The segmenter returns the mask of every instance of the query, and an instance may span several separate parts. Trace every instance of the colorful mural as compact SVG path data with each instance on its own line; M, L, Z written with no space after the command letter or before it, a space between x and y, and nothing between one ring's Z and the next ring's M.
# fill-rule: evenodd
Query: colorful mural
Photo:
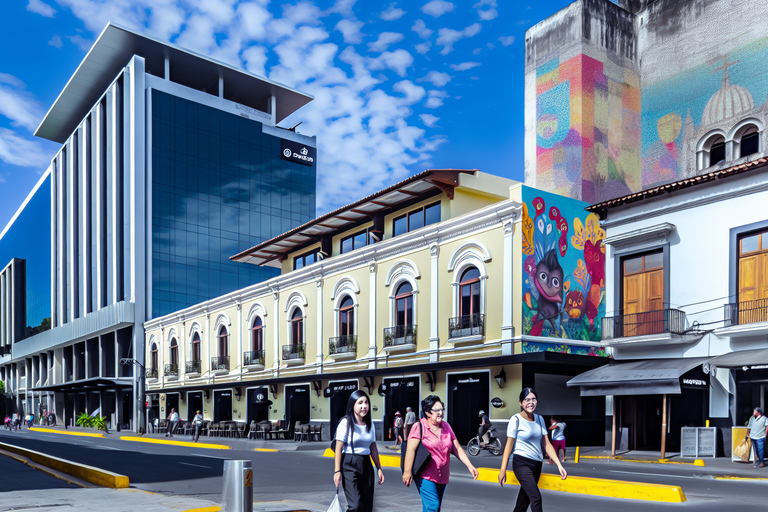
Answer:
M585 212L586 203L543 192L529 187L523 187L522 249L523 255L523 333L527 335L594 341L601 341L601 320L605 312L605 248L602 243L606 232L600 227L598 215Z
M609 357L605 348L603 347L588 347L575 345L561 344L522 342L522 353L552 352L578 355L582 355L604 357Z
M672 68L676 74L644 86L642 92L642 185L644 189L686 177L695 173L697 142L714 129L719 129L726 133L740 120L749 118L766 119L768 104L765 99L768 95L768 76L765 72L765 62L768 57L768 37L755 41L679 72L677 67Z
M536 69L536 187L592 203L641 190L640 172L641 106L640 81L637 73L618 65L607 59L605 63L582 54L561 63L558 57Z

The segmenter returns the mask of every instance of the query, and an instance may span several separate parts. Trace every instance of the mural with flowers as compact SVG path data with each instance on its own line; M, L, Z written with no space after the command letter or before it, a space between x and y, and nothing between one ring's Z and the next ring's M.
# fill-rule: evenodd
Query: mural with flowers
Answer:
M600 227L598 215L584 211L587 204L582 202L523 186L522 250L523 254L523 331L525 335L593 341L601 341L601 320L605 313L605 248L602 242L606 232Z

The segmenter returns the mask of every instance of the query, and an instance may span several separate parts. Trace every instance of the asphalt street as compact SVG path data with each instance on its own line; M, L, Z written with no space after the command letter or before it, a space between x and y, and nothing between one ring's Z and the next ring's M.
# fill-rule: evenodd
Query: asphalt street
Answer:
M128 475L132 485L140 489L168 494L185 495L220 502L223 465L225 459L252 460L254 469L254 501L301 500L327 506L333 498L332 459L322 457L322 450L282 451L278 453L258 452L250 450L210 450L191 447L138 443L109 439L74 437L37 432L19 431L13 433L0 431L0 440L35 450ZM624 512L652 510L672 510L721 511L723 506L736 505L740 512L764 509L768 481L745 481L717 480L713 476L700 473L692 466L624 463L592 461L578 464L566 463L567 470L574 475L677 485L682 487L689 501L681 504L666 504L596 497L556 492L544 492L545 510L550 511L583 510L612 512L620 508ZM516 485L500 488L497 484L472 481L462 464L454 459L451 465L451 481L446 492L443 511L450 512L510 510L519 489ZM401 481L399 468L384 468L386 482L376 490L376 510L420 510L418 494L414 487L406 488ZM497 467L501 459L485 452L472 460L477 467ZM553 472L555 467L545 464L544 472Z

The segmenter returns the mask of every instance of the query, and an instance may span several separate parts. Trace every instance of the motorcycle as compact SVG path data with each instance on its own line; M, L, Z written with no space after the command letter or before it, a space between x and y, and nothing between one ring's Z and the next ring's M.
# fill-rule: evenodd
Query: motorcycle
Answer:
M501 442L494 434L495 428L491 427L488 431L489 442L485 446L481 446L481 436L476 436L470 440L467 445L467 452L472 456L477 456L481 450L486 449L490 451L492 455L497 456L502 454L502 446Z

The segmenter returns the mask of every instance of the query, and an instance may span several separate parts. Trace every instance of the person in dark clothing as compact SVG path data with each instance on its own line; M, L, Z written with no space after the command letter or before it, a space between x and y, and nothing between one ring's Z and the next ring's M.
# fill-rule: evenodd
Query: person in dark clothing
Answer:
M487 414L486 414L484 410L480 410L478 415L481 419L481 423L478 430L478 436L480 439L480 446L484 447L488 444L488 439L486 435L492 425Z

